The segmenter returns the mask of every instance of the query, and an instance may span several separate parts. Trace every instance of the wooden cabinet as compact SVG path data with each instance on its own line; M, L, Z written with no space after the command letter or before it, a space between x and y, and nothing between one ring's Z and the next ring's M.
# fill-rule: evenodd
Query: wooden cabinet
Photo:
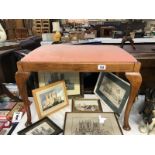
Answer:
M5 28L5 30L7 34L7 39L10 40L22 39L28 37L29 35L29 29L31 29L31 27L27 27L29 26L25 23L27 23L27 20L19 19L6 19L3 21Z
M141 62L141 69L140 71L143 79L142 84L140 88L140 93L143 94L145 93L146 88L155 88L155 77L154 79L155 71L155 51L151 49L155 49L155 48L154 44L137 44L135 45L136 49L137 50L133 50L131 46L130 45L126 45L125 44L124 49L130 53L140 62Z
M48 19L34 19L33 22L33 30L34 34L39 35L39 36L43 33L50 33L50 20Z

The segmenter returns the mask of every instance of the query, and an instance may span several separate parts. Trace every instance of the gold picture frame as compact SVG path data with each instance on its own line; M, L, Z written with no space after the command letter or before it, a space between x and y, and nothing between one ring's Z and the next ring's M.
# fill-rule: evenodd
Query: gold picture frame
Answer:
M78 97L83 96L83 81L82 74L78 72L38 72L38 75L39 87L41 87L49 84L55 82L62 80L64 80L67 88L65 89L67 89L67 93L68 97Z
M33 95L36 108L39 118L42 118L59 110L68 105L68 100L66 88L65 83L64 81L60 81L53 83L43 87L32 90Z

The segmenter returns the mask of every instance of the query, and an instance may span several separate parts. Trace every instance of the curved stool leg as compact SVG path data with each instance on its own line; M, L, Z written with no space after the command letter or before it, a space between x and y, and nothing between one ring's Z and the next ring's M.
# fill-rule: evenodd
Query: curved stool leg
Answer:
M126 78L128 79L131 85L130 95L128 101L127 106L125 111L124 120L124 124L123 129L125 130L129 130L132 128L130 128L128 120L129 120L129 115L134 102L134 100L137 94L141 84L142 80L141 74L138 72L129 72L125 73Z
M27 89L26 84L28 77L29 79L30 73L28 72L21 72L17 71L15 76L17 85L18 86L21 97L23 100L24 104L27 114L27 121L25 125L28 126L32 124L31 121L31 116L30 105L30 101L28 100Z

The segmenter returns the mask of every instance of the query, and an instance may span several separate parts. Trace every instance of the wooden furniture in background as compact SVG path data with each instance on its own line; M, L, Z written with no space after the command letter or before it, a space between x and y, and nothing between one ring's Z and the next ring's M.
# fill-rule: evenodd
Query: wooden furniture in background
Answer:
M18 70L16 74L16 82L18 86L20 94L24 102L27 113L27 125L31 125L31 115L26 87L26 82L31 72L45 71L62 72L103 72L101 71L110 72L124 72L131 85L131 89L130 94L125 113L124 120L124 124L123 128L126 130L130 130L129 122L128 121L131 108L134 102L135 96L136 96L142 81L141 74L139 73L140 67L140 63L131 55L124 50L120 48L115 46L87 45L78 46L74 45L46 45L38 48L31 52L18 62Z
M15 96L11 93L9 91L2 83L6 83L15 82L15 79L14 74L16 70L16 63L13 57L14 50L18 49L19 47L19 43L15 42L3 42L5 43L0 43L0 94L5 94L11 98L17 101L21 101L20 99Z
M143 80L140 88L140 92L141 94L145 94L146 89L149 88L155 88L155 79L153 75L155 75L155 51L151 49L155 49L155 48L154 44L135 44L136 50L132 50L134 49L129 45L125 45L124 48L127 51L137 59L141 64L141 73Z
M9 82L13 81L13 79L15 79L13 74L13 78L12 76L12 72L15 71L14 65L15 67L16 65L14 64L16 64L12 58L13 54L12 56L14 50L19 48L19 43L15 42L3 42L5 43L0 43L0 83ZM10 67L11 65L11 69Z
M112 37L113 33L113 32L115 29L115 27L111 26L102 26L100 29L100 37Z
M7 34L7 39L9 40L13 40L27 38L29 36L29 32L27 31L29 31L25 24L25 23L24 19L6 19L4 20L5 30Z
M34 19L33 22L33 31L35 35L41 35L43 33L50 33L50 20L48 19Z

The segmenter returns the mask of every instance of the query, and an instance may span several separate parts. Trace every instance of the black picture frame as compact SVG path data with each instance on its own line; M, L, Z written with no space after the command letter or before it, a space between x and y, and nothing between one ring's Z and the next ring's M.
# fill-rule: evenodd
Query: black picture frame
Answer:
M110 107L115 113L119 116L123 109L128 99L130 92L130 84L125 81L114 74L113 73L101 72L99 75L94 91L94 93Z
M24 129L18 132L18 135L56 135L60 134L60 133L64 131L59 127L52 121L47 117L44 117L44 118L38 121ZM30 133L32 130L33 132L35 128L36 128L43 123L46 122L54 131L50 134L46 134L42 132L43 134L41 134L41 132L40 130L40 134L37 132L39 134L31 134ZM29 134L26 134L28 133L29 131ZM34 132L32 133L36 133L36 132Z

